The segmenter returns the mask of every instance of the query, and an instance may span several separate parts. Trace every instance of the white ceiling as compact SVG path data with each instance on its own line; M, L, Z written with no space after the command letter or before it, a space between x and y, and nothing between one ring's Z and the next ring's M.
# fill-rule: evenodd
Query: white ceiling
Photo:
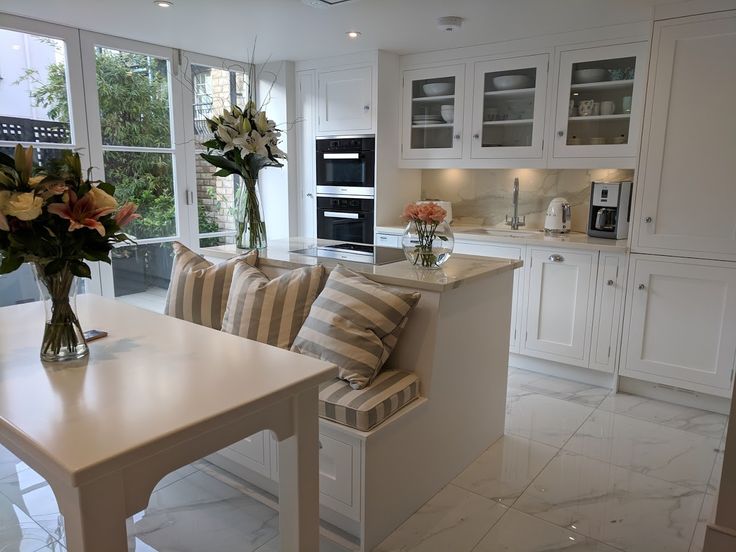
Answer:
M151 0L2 0L0 11L169 46L236 59L247 59L255 37L258 36L257 59L298 60L377 49L408 53L466 46L651 19L653 5L674 0L355 0L342 5L320 9L307 6L299 0L173 0L175 6L165 9L155 6ZM436 29L436 18L447 15L461 16L466 19L461 31L446 33ZM363 32L359 40L349 41L344 33L352 29Z

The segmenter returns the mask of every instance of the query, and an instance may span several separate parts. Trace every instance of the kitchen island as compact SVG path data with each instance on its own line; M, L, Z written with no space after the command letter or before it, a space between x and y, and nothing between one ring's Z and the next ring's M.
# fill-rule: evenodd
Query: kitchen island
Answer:
M371 550L503 434L504 429L509 337L514 271L522 266L522 261L455 255L439 270L421 270L404 261L376 266L367 263L343 262L346 266L379 283L419 291L422 297L412 313L395 349L386 364L386 369L412 372L419 378L419 397L370 431L362 431L320 418L320 498L322 519L354 536L362 550ZM213 462L271 493L278 493L278 470L270 434L259 434L210 458ZM271 278L298 267L320 263L329 268L338 264L336 259L319 258L292 252L335 242L293 239L273 242L260 254L259 268ZM213 260L227 258L240 253L231 245L199 250Z

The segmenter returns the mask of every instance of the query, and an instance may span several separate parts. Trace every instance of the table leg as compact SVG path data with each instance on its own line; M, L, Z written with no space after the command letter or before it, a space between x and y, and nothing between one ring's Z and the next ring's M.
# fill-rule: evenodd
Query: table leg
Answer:
M78 488L65 489L56 492L61 512L64 518L67 546L69 552L128 552L127 540L124 489L121 477L114 475L105 477Z
M294 397L294 435L279 442L279 525L282 551L319 552L319 469L318 450L318 391L316 387Z

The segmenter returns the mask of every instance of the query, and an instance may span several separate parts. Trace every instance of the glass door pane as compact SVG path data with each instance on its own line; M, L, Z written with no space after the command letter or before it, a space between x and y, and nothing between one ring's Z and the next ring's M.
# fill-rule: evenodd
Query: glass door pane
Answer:
M502 148L507 147L527 147L532 145L532 140L534 117L534 103L536 87L536 68L526 68L506 71L489 72L484 74L483 128L481 139L482 147Z
M590 145L595 146L629 144L629 133L636 66L636 56L573 63L571 76L566 146Z
M35 156L34 163L38 165L60 158L68 151L80 146L74 135L70 109L71 96L68 84L68 73L67 44L62 39L23 32L18 30L0 28L0 43L2 79L0 83L0 152L13 157L16 143L34 146ZM25 265L10 274L0 275L0 306L4 306L39 300L40 296L30 265ZM85 287L87 282L83 281L81 285Z
M411 149L420 149L453 148L455 101L455 76L412 80L411 85L412 90L411 121Z
M199 156L207 150L200 145L212 136L205 121L236 104L242 108L247 100L247 75L241 66L238 71L233 68L223 69L203 65L191 64L195 154L197 218L197 228L200 246L204 247L234 243L236 230L233 215L235 196L241 180L237 175L222 177L215 176L216 168Z
M105 180L116 186L116 197L120 203L131 201L138 205L138 212L142 218L131 223L124 231L137 243L116 248L112 253L112 280L115 296L133 304L158 311L162 311L173 260L171 243L179 234L178 214L176 196L176 159L174 147L170 63L167 57L129 51L95 44L94 56L99 117L99 140Z

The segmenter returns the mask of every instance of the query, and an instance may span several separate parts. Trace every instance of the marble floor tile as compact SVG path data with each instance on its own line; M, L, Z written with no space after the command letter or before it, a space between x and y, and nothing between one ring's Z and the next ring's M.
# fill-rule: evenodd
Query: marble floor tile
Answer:
M441 551L470 552L473 548L502 515L507 511L505 507L479 495L449 484L436 495L374 550L377 552L436 552Z
M180 552L230 552L236 550L240 552L254 551L274 538L278 531L278 513L200 470L163 488L153 494L145 511L134 516L128 526L129 539L136 538L154 550L162 552L173 550Z
M623 393L609 395L598 407L603 410L655 423L720 439L723 435L727 419L727 416L703 410Z
M514 509L510 509L473 550L473 552L555 552L559 551L576 552L617 552L615 549L573 531L560 527L518 511Z
M454 480L453 484L509 506L519 497L524 490L554 456L558 452L558 448L513 435L506 435L497 441Z
M535 393L591 407L596 407L611 393L610 389L583 383L518 369L509 369L509 395L520 395Z
M702 552L706 530L707 523L712 521L716 505L716 495L706 494L698 519L695 531L692 540L689 552Z
M628 552L688 552L703 500L705 495L691 488L677 485L576 454L561 452L543 471L516 502L514 508L559 526L569 529Z
M63 550L61 544L52 537L23 511L4 496L0 496L0 552L59 552Z
M723 464L725 449L725 436L719 446L714 465L708 483L708 492L712 494L717 494L720 486L720 482L723 468Z
M319 552L355 552L358 548L345 548L323 537L320 537ZM281 552L280 541L280 537L278 536L259 548L255 552Z
M564 449L674 483L705 491L717 454L719 440L693 433L667 427L620 415L598 410L591 416L565 445Z
M569 439L594 410L592 408L537 394L514 397L508 397L507 404L506 433L513 434L537 441L551 446L560 447Z

